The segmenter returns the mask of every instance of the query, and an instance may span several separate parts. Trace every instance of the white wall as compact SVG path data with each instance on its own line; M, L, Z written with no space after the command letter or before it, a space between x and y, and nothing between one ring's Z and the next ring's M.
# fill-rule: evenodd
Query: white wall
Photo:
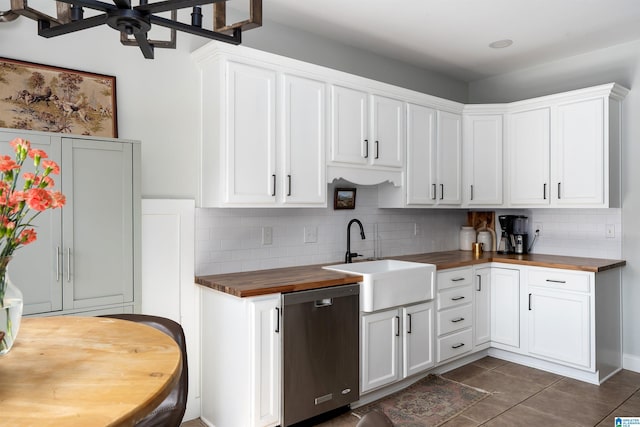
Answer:
M356 193L356 210L334 210L332 205L326 208L296 209L196 209L196 275L204 275L323 263L343 263L346 250L346 227L350 219L357 218L363 223L366 239L361 240L356 223L352 226L351 250L367 257L373 257L376 238L378 243L375 255L379 257L458 249L458 230L466 221L466 210L378 209L377 187L358 186ZM263 226L273 227L273 245L261 245L261 230ZM317 243L304 243L304 227L315 227L318 231ZM329 199L332 199L334 185L329 185ZM340 187L350 187L345 182ZM416 225L419 231L415 235ZM378 233L373 233L376 226Z
M623 282L623 317L624 367L640 371L640 287L640 223L637 219L640 211L640 168L636 165L640 155L640 91L640 40L582 55L553 62L528 69L505 74L491 78L470 83L469 90L469 100L474 103L497 102L507 102L610 82L616 82L632 90L623 103L622 154L622 193L623 203L621 211L621 255L628 263L622 270ZM573 256L575 248L566 248L555 252ZM612 220L605 216L597 226ZM553 215L553 211L548 211L548 215Z

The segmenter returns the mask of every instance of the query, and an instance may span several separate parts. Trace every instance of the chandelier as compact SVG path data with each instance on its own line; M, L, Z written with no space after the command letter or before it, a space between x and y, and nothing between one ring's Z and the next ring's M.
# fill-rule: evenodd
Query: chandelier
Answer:
M262 26L262 0L249 0L249 19L232 24L226 22L226 0L167 0L150 3L146 0L140 0L139 6L132 6L130 0L115 0L111 3L95 0L60 0L56 2L57 17L52 17L29 6L26 0L11 0L11 11L0 12L0 22L10 21L21 15L38 22L38 35L49 38L95 27L105 24L121 33L121 44L138 46L146 59L154 59L154 48L176 48L176 30L236 45L240 44L242 31ZM148 34L153 24L170 29L170 40L153 40L148 38ZM213 30L202 28L203 15L201 6L205 4L213 4ZM177 20L177 10L192 8L190 25ZM84 13L85 8L101 12L96 15L85 18ZM170 19L157 14L171 12Z

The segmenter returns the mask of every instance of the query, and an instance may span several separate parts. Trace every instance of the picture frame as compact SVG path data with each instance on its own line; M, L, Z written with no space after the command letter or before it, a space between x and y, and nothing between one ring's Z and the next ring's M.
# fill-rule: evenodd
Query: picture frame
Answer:
M356 201L356 188L336 188L334 194L334 210L347 209L355 209Z
M117 138L117 122L116 77L71 69L40 64L0 57L0 127L9 128Z

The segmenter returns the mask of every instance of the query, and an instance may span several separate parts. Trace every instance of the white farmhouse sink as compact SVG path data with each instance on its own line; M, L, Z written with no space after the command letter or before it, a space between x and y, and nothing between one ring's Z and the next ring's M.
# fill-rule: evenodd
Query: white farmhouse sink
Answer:
M360 282L360 311L370 312L392 307L433 299L435 278L435 265L393 260L379 260L324 266L325 269L341 272L362 275L364 280Z

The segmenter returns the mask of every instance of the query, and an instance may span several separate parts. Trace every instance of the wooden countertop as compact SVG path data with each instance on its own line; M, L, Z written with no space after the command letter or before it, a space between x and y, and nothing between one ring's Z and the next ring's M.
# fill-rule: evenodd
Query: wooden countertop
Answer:
M107 427L133 426L162 402L179 378L182 366L180 349L171 337L149 326L119 319L92 317L56 316L23 319L14 347L0 359L0 375L2 382L0 389L0 426Z
M278 293L292 292L355 283L361 280L361 276L339 273L323 269L321 265L304 266L205 276L196 276L196 283L206 287L240 297L247 297ZM556 268L590 272L599 272L626 265L626 261L592 258L573 257L539 254L518 255L514 254L501 254L494 252L485 252L479 257L475 257L471 251L451 251L388 257L399 260L435 264L438 270L448 269L492 262L551 268Z

